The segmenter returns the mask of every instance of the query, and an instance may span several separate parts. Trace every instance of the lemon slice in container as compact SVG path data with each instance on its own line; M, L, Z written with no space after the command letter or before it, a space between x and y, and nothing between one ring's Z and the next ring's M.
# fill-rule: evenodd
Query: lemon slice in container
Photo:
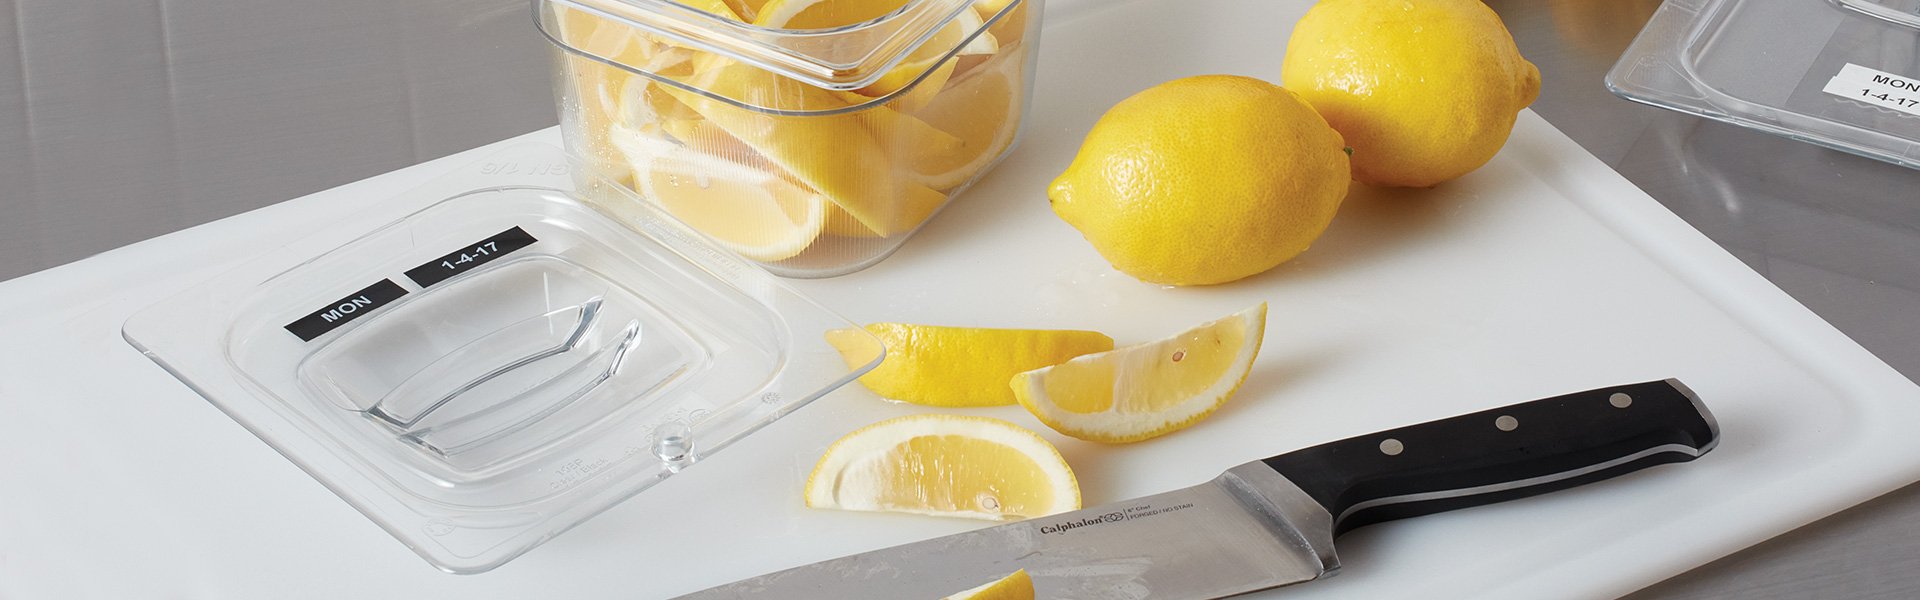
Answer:
M858 92L869 97L882 97L910 85L924 73L934 70L936 74L921 84L936 93L951 70L943 74L936 69L949 52L959 45L958 56L991 55L999 49L992 33L981 31L986 27L983 19L974 10L963 10L895 66ZM755 12L754 24L764 27L799 30L831 29L864 23L894 13L907 4L907 0L772 0Z
M632 130L616 127L614 143L620 147L634 166L635 187L641 194L684 223L714 239L723 246L747 258L769 263L798 255L820 237L827 220L829 204L824 197L764 170L709 155Z
M1140 441L1184 429L1212 414L1235 393L1250 371L1263 339L1266 306L1265 302L1238 313L1199 326L1166 339L1078 357L1061 364L1018 374L1010 381L1018 402L1051 428L1070 436L1087 440L1114 443Z
M1057 450L1039 435L1008 422L987 417L929 414L889 419L852 432L830 446L810 474L803 493L808 507L864 511L883 511L992 520L1031 518L1080 508L1079 488L1072 472Z
M933 128L961 140L959 145L920 144L923 150L915 153L913 166L918 182L935 189L946 190L965 183L996 160L1013 142L1020 122L1022 99L1010 68L982 68L951 84L915 115Z

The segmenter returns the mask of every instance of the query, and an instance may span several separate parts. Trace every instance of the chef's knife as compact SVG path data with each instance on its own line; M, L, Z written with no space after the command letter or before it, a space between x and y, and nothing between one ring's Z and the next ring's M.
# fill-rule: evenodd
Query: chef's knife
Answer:
M1332 442L1241 465L1204 484L1152 496L903 545L789 569L692 594L684 598L877 599L939 598L1025 569L1033 579L1038 599L1207 599L1231 596L1326 577L1338 571L1333 537L1361 525L1532 496L1605 479L1657 464L1689 461L1709 451L1718 441L1718 426L1704 405L1679 381L1670 379L1563 395Z

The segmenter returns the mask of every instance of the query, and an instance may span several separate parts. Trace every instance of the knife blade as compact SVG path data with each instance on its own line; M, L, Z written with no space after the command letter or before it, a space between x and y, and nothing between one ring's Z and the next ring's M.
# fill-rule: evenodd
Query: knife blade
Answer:
M1331 442L1240 465L1203 484L1146 497L927 540L797 567L682 596L694 600L743 598L822 599L867 598L937 598L1026 570L1040 599L1215 599L1314 580L1336 574L1340 564L1332 542L1337 535L1363 525L1522 498L1601 480L1660 464L1690 461L1710 451L1719 441L1718 423L1693 392L1677 380L1671 379L1577 392Z

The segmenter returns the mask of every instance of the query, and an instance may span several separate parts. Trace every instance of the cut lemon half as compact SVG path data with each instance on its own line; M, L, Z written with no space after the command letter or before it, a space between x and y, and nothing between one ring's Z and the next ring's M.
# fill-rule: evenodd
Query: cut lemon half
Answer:
M1015 374L1060 363L1077 356L1114 349L1114 341L1106 335L1095 331L996 329L938 326L895 323L872 323L860 330L840 329L827 331L826 340L840 352L848 365L855 369L872 363L881 350L870 342L877 337L886 348L884 362L860 378L861 383L884 398L932 406L958 407L1014 405L1015 399L1004 383Z
M942 600L1034 600L1035 594L1031 577L1025 570L1021 569L1004 578L947 597Z
M864 511L880 511L993 520L1009 520L1043 516L1080 508L1079 488L1070 468L1052 445L1037 434L1006 421L984 417L930 414L889 419L855 431L832 444L815 466L805 486L804 497L809 507Z
M617 127L615 139L635 166L633 177L638 191L679 220L746 258L770 263L798 255L819 238L827 220L828 202L821 196L767 171L705 154L635 131Z
M912 166L919 182L935 189L947 190L964 183L992 163L1012 144L1019 125L1022 100L1013 73L1018 64L1001 57L991 64L975 70L967 77L952 83L915 115L936 129L962 141L958 147L946 146L952 150L936 151L933 144L920 144L921 151L915 153Z
M1069 436L1092 441L1118 443L1144 440L1186 428L1213 413L1235 393L1250 371L1263 339L1267 304L1263 303L1240 312L1205 324L1166 339L1072 359L1059 365L1021 373L1012 378L1011 385L1018 402L1049 427Z

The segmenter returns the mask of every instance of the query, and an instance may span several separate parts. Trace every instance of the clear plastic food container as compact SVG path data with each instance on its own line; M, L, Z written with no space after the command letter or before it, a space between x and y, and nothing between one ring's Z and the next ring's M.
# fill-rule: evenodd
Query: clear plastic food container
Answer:
M1043 0L541 0L535 4L540 28L557 48L555 77L562 129L585 191L608 185L627 188L729 249L787 277L827 277L856 271L884 259L941 209L1008 154L1018 139L1030 91Z
M1667 0L1607 76L1608 88L1624 98L1732 123L1910 167L1920 167L1920 0Z
M853 325L786 287L782 282L642 204L616 219L564 191L534 187L497 187L448 198L333 248L300 241L134 315L125 326L126 339L433 564L456 574L489 570L695 463L872 368L849 369L823 334Z

